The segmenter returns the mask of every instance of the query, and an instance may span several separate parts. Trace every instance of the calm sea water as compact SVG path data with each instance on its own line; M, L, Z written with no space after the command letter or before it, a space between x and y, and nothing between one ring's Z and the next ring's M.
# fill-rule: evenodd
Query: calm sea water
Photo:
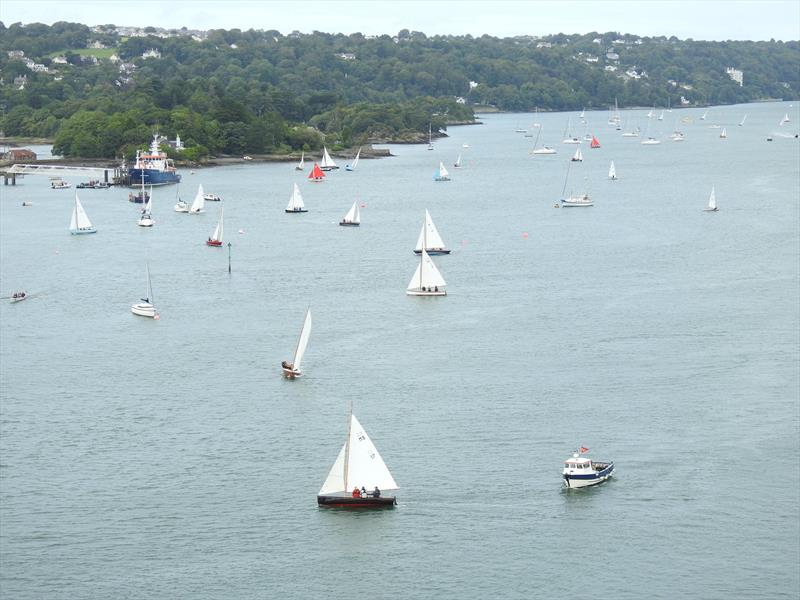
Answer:
M588 189L597 204L591 209L555 209L575 147L561 144L568 114L541 114L542 142L557 146L557 156L530 157L533 140L513 130L531 125L534 115L488 115L481 126L455 127L428 152L424 146L391 146L395 158L361 161L356 172L333 172L323 184L311 184L288 164L249 164L185 172L179 193L190 201L198 184L223 197L233 273L229 275L227 250L204 246L216 223L219 205L196 217L172 212L176 187L155 190L153 230L140 229L126 190L82 190L80 198L99 231L95 236L68 235L73 190L50 191L46 177L28 176L16 187L3 187L0 205L0 292L24 289L36 297L14 305L0 303L0 589L6 598L348 598L360 593L380 598L544 598L580 594L595 598L796 598L800 592L799 348L798 291L800 152L798 107L784 103L712 108L704 122L700 110L676 110L650 125L663 144L647 147L606 125L607 113L588 113L589 127L603 145L569 168L568 191ZM349 400L401 487L396 511L353 513L317 509L315 496L343 442ZM447 298L411 298L403 293L417 263L412 251L427 207L453 253L435 259L449 285ZM615 479L581 492L562 490L560 464L580 444L618 465ZM307 305L315 317L302 380L281 378L280 361L291 357ZM133 317L128 308L145 293L145 265L149 262L160 322ZM297 180L310 212L300 216L282 212ZM432 181L439 160L450 166L461 152L464 166L446 184ZM356 197L364 206L358 230L336 226ZM714 185L720 212L702 212ZM666 138L682 118L685 143ZM605 179L612 159L620 180ZM645 129L645 110L630 115ZM786 111L793 122L777 127Z

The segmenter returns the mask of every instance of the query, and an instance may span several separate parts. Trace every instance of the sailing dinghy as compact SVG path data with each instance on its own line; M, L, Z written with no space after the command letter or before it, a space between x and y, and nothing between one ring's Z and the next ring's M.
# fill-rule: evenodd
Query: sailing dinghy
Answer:
M284 211L287 213L301 213L308 212L306 208L304 207L304 203L297 183L293 183L293 192L291 196L288 204Z
M325 176L324 172L323 172L318 164L314 163L312 170L308 177L309 180L316 182L320 182L324 180Z
M149 318L158 319L158 313L155 308L154 303L149 268L149 264L146 265L147 281L146 296L138 303L131 306L131 312L135 315Z
M352 164L349 164L345 167L347 171L354 171L358 163L360 156L361 148L360 146L355 157Z
M398 486L369 436L350 408L349 414L346 439L317 496L318 506L329 508L392 508L396 503L396 492Z
M353 204L350 209L339 223L340 226L360 226L360 212L358 204L358 199Z
M301 158L299 163L295 166L295 170L299 171L303 171L305 167L304 156L304 151L301 151Z
M306 349L311 331L312 321L311 312L308 308L305 317L292 362L282 361L281 366L284 377L291 379L297 378L302 376L301 367L302 359Z
M430 255L443 255L451 253L446 247L427 209L425 210L425 220L421 229L414 252L416 254L421 254L424 243L426 253Z
M715 191L713 185L712 188L707 207L704 210L704 212L714 212L718 211L718 209L715 197Z
M440 160L439 170L437 174L434 179L436 181L450 181L449 174L444 165Z
M453 166L456 168L460 168L461 166L462 154L461 156L460 152Z
M446 282L426 251L423 248L420 255L420 261L407 287L406 294L414 296L446 296Z
M572 162L581 162L583 161L583 157L579 147L577 147L574 155L571 159Z
M205 196L202 184L199 184L197 193L190 208L188 212L190 214L198 214L204 212Z
M220 217L215 229L211 237L210 236L206 242L206 245L214 247L221 247L224 229L223 221L224 215L224 208L220 208Z
M96 229L92 224L81 203L76 192L75 195L75 204L73 208L69 230L71 234L78 235L96 233Z
M611 162L608 175L609 180L617 180L617 177L614 163L612 160Z
M322 171L328 171L340 168L335 164L335 163L328 152L326 147L323 147L323 155L322 159L320 163L320 167Z

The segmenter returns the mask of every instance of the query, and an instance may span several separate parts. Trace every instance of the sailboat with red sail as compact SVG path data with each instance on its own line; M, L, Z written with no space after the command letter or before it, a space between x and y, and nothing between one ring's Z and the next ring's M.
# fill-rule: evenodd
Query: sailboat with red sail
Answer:
M590 146L591 149L599 148L601 147L599 141L593 134Z
M316 181L323 181L325 177L325 174L317 163L315 162L312 170L308 177L309 180Z

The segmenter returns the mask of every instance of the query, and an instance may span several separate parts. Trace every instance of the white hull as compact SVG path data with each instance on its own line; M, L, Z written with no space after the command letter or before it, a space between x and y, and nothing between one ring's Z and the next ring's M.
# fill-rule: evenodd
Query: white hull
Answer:
M572 488L581 488L596 485L605 481L610 478L613 474L613 469L612 472L604 476L598 476L597 478L587 479L580 479L564 478L564 482L567 487Z
M534 155L550 155L557 154L557 151L553 149L549 148L545 148L541 149L533 150L532 153Z
M716 208L706 208L705 207L704 212L716 212L720 209Z
M131 306L131 311L134 315L141 316L149 318L155 318L157 312L154 306L148 303L139 303Z
M148 219L140 219L137 223L138 226L143 227L152 227L154 224L154 220L150 218L146 218Z
M180 213L188 213L189 209L188 205L183 204L185 205L176 204L174 208L174 211Z
M446 291L442 290L438 291L433 291L411 290L406 290L406 295L417 296L447 296Z

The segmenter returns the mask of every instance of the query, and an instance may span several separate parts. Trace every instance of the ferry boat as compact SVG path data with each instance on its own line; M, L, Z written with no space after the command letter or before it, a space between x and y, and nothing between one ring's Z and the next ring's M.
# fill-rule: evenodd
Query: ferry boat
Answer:
M582 447L565 461L562 474L566 487L571 488L576 488L585 487L598 484L608 479L612 476L614 468L613 462L601 462L593 461L581 454L588 452L588 448Z
M137 151L135 164L129 170L129 175L132 187L144 184L154 186L179 183L181 179L171 159L167 158L166 153L160 151L158 143L159 136L155 134L148 152L144 153Z

